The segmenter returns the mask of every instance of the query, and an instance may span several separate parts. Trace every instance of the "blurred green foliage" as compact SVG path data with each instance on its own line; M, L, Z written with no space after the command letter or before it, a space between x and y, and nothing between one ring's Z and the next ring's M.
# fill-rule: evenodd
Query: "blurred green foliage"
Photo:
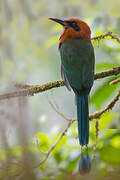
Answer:
M12 135L8 135L6 127L0 122L1 127L0 130L1 141L0 154L0 179L13 179L29 180L42 179L40 180L56 179L60 180L65 179L77 180L78 179L89 179L93 180L110 179L120 179L119 173L120 169L120 108L119 101L112 111L106 113L98 120L99 124L98 138L96 140L96 120L90 121L90 140L89 151L92 161L92 168L91 173L83 177L79 175L78 168L78 161L80 157L81 148L78 143L77 132L77 123L75 122L70 128L67 133L51 153L46 162L34 169L33 166L36 166L45 156L50 147L54 144L60 135L66 124L65 120L53 111L48 103L45 92L40 95L25 100L24 107L18 114L19 108L17 100L11 102L10 100L0 104L0 116L10 127ZM3 92L13 90L12 83L40 84L60 79L60 59L58 50L58 42L60 33L62 29L60 25L55 25L47 18L52 17L66 18L71 17L79 17L86 21L90 26L92 31L92 36L100 35L108 31L112 31L120 36L120 19L119 15L120 7L120 0L87 0L83 2L82 0L52 0L54 1L46 0L37 1L29 0L1 0L0 5L0 91ZM111 38L107 39L93 42L96 59L96 72L102 71L120 65L120 44ZM115 95L119 88L119 84L110 87L109 83L117 77L110 77L103 80L97 80L92 88L90 110L92 112L102 110L110 100ZM77 108L73 105L72 93L67 92L65 88L59 88L47 94L59 104L59 109L69 117L74 117L76 114L73 109ZM22 127L18 122L18 128L16 131L16 122L10 121L17 118L20 122L24 119ZM32 122L33 132L30 128L30 118ZM29 108L26 111L25 107ZM29 133L29 139L27 135Z

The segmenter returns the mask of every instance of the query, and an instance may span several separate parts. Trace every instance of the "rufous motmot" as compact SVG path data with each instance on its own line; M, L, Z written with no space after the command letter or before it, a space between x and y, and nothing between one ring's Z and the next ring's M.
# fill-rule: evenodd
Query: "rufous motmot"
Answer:
M94 67L95 61L94 50L91 41L91 31L89 27L85 22L81 20L76 18L72 18L64 20L53 18L49 18L52 20L62 25L64 29L60 37L59 48L60 53L61 57L61 72L62 78L65 84L69 91L72 88L76 96L77 111L78 129L79 142L81 146L88 145L89 141L89 110L88 106L89 100L89 94L91 89L93 85L94 77ZM85 160L83 156L81 156L81 159L79 164L79 168L81 168L83 173L86 172L90 162L88 155L85 157L89 159Z

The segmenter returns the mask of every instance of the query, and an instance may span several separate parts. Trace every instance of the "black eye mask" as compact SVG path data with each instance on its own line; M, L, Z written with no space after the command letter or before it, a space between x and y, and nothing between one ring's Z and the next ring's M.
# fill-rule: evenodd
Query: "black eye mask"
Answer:
M80 27L78 25L76 21L66 21L69 25L71 27L75 30L78 31L80 31Z

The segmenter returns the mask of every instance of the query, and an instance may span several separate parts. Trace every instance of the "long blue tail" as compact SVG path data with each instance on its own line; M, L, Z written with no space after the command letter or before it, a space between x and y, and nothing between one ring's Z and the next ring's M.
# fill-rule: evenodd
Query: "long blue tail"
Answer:
M78 127L79 141L80 145L87 145L89 142L89 117L88 102L88 95L86 94L84 95L80 95L82 96L78 95L76 96L77 106L77 115L78 123Z

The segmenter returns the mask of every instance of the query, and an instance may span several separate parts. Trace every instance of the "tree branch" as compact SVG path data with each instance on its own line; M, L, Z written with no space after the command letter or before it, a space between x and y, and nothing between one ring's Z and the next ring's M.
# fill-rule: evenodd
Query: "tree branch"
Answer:
M120 67L114 67L113 69L102 72L98 73L96 73L94 78L95 80L107 77L120 74Z
M48 158L50 154L55 148L57 145L66 134L68 130L74 121L75 120L71 120L71 122L70 120L67 126L63 132L62 132L60 136L57 140L51 147L47 152L45 156L45 158L43 158L43 160L36 165L32 167L35 168L37 168L45 162Z
M115 84L120 83L120 77L118 78L117 79L112 81L111 83L110 81L110 85L114 85Z
M51 106L56 113L58 114L64 119L68 121L72 121L74 119L68 118L68 117L63 114L65 113L63 113L56 108L52 101L48 98L48 101Z
M89 119L90 120L95 119L99 119L103 113L104 113L109 110L111 110L119 99L120 97L120 92L119 90L117 94L112 101L105 107L106 108L102 110L94 113L92 114L90 114Z
M116 36L116 34L112 32L108 32L108 33L101 35L91 38L91 40L101 40L106 38L107 37L112 37L110 38L115 39L119 44L120 42L120 38L119 38L117 34Z
M16 91L8 93L2 94L0 96L0 100L13 98L17 97L26 96L34 96L34 94L40 93L45 91L50 90L50 89L59 87L64 86L64 82L60 80L61 81L57 81L48 83L41 85L18 85L22 87L20 88L25 88L17 91ZM99 79L111 76L120 74L120 67L117 67L113 68L113 69L98 73L95 74L95 80L98 79Z
M118 91L117 95L111 100L105 108L101 110L89 115L89 120L98 119L102 116L101 115L107 111L111 110L115 105L118 100L119 100L120 96L120 91ZM53 103L49 100L49 102L51 106L54 110L56 112L62 117L66 120L69 121L76 121L76 118L74 118L72 119L67 117L61 112L56 108L55 107Z

